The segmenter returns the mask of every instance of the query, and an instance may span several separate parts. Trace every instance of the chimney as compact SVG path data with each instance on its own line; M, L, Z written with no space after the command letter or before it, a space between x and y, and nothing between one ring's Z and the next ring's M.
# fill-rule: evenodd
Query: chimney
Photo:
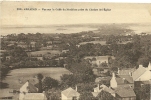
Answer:
M151 70L151 63L149 61L148 70Z
M76 92L77 90L77 84L76 86Z
M118 67L118 72L117 72L119 75L120 70Z
M123 82L125 83L125 78L123 78Z
M139 65L139 68L143 67L143 65Z
M115 73L112 73L112 77L110 81L110 85L112 88L116 88L117 87L116 76L115 78Z
M129 75L132 76L132 72L129 72Z
M115 78L115 73L112 73L112 78Z
M100 86L98 82L98 86L97 86L100 91Z

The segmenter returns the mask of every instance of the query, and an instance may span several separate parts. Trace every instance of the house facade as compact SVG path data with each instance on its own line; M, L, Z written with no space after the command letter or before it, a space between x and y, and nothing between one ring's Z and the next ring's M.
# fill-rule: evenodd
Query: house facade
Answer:
M77 92L77 87L76 89L76 90L75 90L70 87L69 88L61 92L61 99L64 100L79 100L80 95L81 94Z
M120 90L116 90L116 99L119 100L136 100L136 95L132 89L118 89Z
M132 76L128 75L119 75L115 76L114 72L110 81L110 86L115 92L115 97L119 100L136 100L136 96L134 90L133 91L134 87L134 82Z
M24 100L24 99L26 95L26 94L31 93L37 93L38 91L38 89L28 81L20 88L19 99L20 100Z
M150 61L148 67L146 67L146 68L141 65L139 65L139 68L135 71L132 73L133 80L136 81L144 81L151 80L151 64Z

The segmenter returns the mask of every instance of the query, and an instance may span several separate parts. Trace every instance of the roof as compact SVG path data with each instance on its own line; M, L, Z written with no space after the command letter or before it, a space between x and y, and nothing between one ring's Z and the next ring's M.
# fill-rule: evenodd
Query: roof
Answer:
M136 95L132 89L123 89L125 88L121 89L115 91L117 95L119 95L121 97L135 97Z
M97 97L99 93L100 92L91 92L94 97Z
M24 98L24 100L46 100L46 97L44 93L27 93Z
M0 98L5 97L13 97L14 96L12 92L14 90L10 89L0 89Z
M151 81L149 80L147 81L135 81L135 83L142 84L151 84Z
M96 84L97 83L101 81L106 80L108 81L111 80L111 77L97 77L95 80Z
M123 79L124 77L126 80L127 81L130 83L134 83L133 78L129 75L118 75L119 77Z
M99 60L103 60L108 61L109 56L97 56L96 59Z
M130 72L133 72L137 69L132 68L130 69L125 69L119 70L118 75L130 75Z
M109 93L114 94L115 92L111 89L109 88L105 85L101 85L100 88L101 88L105 91Z
M20 91L23 90L26 92L27 89L28 91L28 93L37 93L37 88L32 84L28 81L20 88Z
M120 85L125 84L122 78L116 78L116 81L118 85Z
M140 77L140 76L146 72L146 68L142 66L138 66L140 67L135 71L132 73L132 77L134 81L135 80Z
M86 59L91 59L96 58L96 60L104 60L108 61L108 59L109 57L114 58L113 56L87 56L83 58Z
M61 92L63 94L67 97L80 96L80 94L75 90L70 87L69 88Z

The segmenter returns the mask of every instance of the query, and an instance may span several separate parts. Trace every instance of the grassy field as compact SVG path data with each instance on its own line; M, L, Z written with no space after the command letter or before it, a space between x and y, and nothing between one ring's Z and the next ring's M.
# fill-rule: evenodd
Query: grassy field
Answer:
M84 45L88 43L97 44L106 45L106 41L92 41L88 42L81 42L80 45Z
M40 73L45 77L51 77L57 80L60 80L60 76L62 76L64 74L70 74L71 72L64 68L24 68L20 69L15 69L10 72L5 79L6 80L3 80L4 83L8 83L9 87L7 88L12 89L19 89L28 79L32 84L36 84L38 81L36 77L35 76L39 73Z

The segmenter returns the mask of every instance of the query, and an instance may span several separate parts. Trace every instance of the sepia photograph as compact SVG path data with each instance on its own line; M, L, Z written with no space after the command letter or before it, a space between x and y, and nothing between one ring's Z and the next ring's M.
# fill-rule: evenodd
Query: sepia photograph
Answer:
M138 3L92 2L72 2L32 1L1 1L0 4L0 100L151 100L151 24L151 3Z

